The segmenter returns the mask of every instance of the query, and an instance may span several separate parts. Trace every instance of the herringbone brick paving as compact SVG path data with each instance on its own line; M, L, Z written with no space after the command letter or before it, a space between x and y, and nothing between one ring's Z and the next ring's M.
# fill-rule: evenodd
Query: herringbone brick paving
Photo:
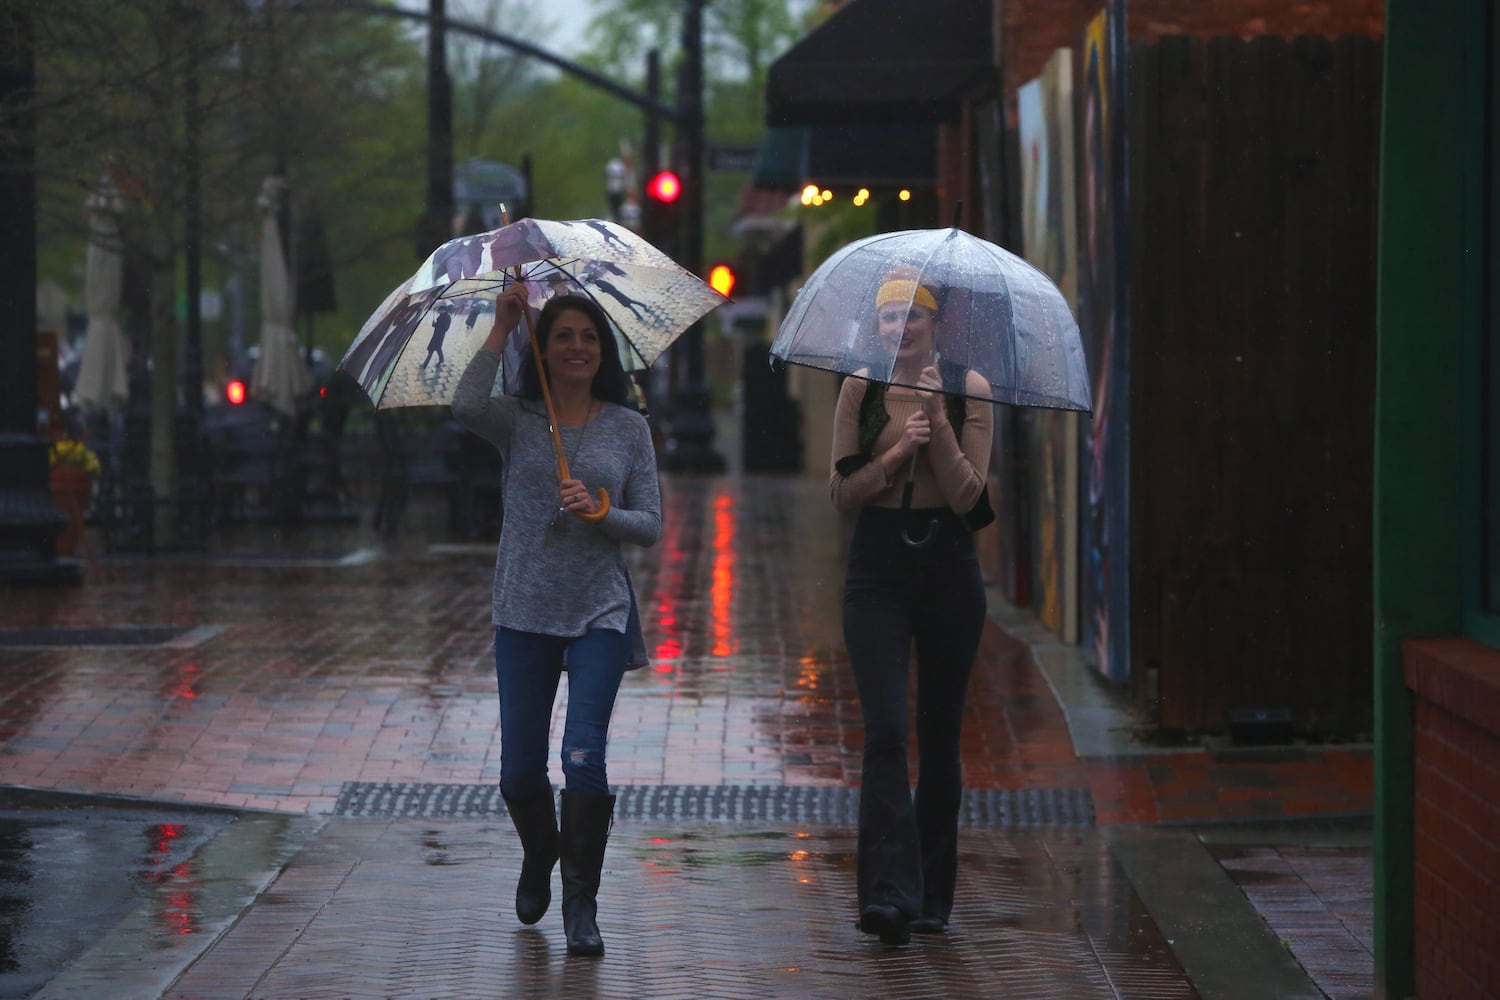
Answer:
M507 824L340 821L277 883L261 904L175 986L170 997L589 997L632 998L893 997L1186 998L1197 996L1096 832L1051 834L965 831L961 839L963 877L952 932L893 951L853 931L853 837L848 833L795 828L667 827L615 824L599 902L607 956L598 962L565 958L557 908L533 929L516 923L509 903L520 862Z

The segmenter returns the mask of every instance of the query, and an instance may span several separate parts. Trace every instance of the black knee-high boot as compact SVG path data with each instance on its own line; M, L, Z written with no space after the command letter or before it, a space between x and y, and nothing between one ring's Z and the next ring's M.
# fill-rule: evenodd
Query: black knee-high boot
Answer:
M597 894L605 849L612 820L616 796L564 790L562 794L560 838L560 862L563 888L562 905L567 950L570 955L603 955L604 947L597 925Z
M504 799L523 846L524 859L516 890L515 905L518 920L528 925L537 923L547 911L551 901L551 872L559 857L559 834L553 798L549 794L519 803Z

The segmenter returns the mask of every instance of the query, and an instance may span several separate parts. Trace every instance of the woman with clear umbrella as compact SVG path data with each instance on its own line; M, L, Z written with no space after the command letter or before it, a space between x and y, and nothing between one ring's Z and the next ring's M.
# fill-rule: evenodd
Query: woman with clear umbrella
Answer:
M986 614L985 590L970 530L990 517L985 491L993 428L988 381L979 373L942 361L937 350L943 290L920 282L915 268L887 272L875 292L875 335L895 366L878 381L857 377L845 379L836 407L830 491L836 509L857 513L843 595L843 629L865 721L857 865L859 928L889 944L906 944L910 933L942 933L953 907L957 866L957 823L962 790L959 737L968 683ZM920 774L914 799L908 783L908 651L916 648L916 727Z
M843 630L864 713L865 743L859 827L858 887L859 927L890 944L906 943L911 932L942 933L952 912L957 874L957 826L962 793L959 735L970 674L987 612L983 584L971 534L993 520L986 491L995 404L1089 411L1091 404L1081 339L1066 299L1047 276L1012 252L960 229L961 206L950 228L886 232L854 241L831 255L810 275L790 307L770 351L774 359L854 376L844 381L836 409L830 494L838 510L858 513L846 570ZM912 645L916 645L918 782L914 800L908 786L908 668Z

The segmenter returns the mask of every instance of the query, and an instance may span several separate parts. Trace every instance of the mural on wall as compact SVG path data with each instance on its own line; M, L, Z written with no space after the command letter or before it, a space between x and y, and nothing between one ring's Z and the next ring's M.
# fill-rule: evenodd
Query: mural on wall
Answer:
M1047 62L1042 76L1018 89L1018 128L1021 160L1023 255L1052 278L1077 312L1076 249L1077 223L1074 160L1073 69L1072 51L1057 50ZM1036 521L1031 535L1035 585L1032 602L1041 622L1068 642L1078 642L1078 414L1041 410L1027 416L1025 436L1029 466L1036 474L1031 483Z
M1100 672L1116 682L1129 678L1128 507L1128 441L1122 260L1124 209L1122 96L1115 86L1121 72L1123 17L1112 5L1091 21L1085 32L1075 80L1078 113L1080 260L1077 312L1092 381L1094 412L1080 436L1081 486L1081 613L1085 654Z

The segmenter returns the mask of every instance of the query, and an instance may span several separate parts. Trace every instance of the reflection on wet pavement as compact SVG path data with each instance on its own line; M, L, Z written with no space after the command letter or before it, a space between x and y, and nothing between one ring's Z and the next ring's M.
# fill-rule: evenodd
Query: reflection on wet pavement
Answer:
M415 821L340 821L270 890L276 904L250 916L185 976L168 996L239 995L275 996L610 997L807 997L896 996L1084 998L1191 998L1197 995L1097 833L1052 834L967 831L961 835L962 873L952 927L947 935L915 938L909 947L891 950L854 930L854 838L847 832L785 827L738 830L720 825L676 828L615 824L600 895L600 924L608 952L604 961L567 960L556 906L536 927L522 927L509 912L509 894L520 866L507 826L469 821L436 826ZM357 942L358 962L331 979L329 968ZM435 850L449 861L436 867L409 863Z
M20 591L0 609L0 625L156 624L199 628L189 647L0 650L0 780L14 784L326 815L346 782L490 783L498 780L498 717L487 621L491 565L488 547L392 543L374 560L329 558L370 543L356 528L310 529L262 536L266 550L285 559L125 559L94 564L82 589ZM610 777L619 785L858 786L862 745L858 704L842 646L839 603L847 528L812 479L732 478L667 480L664 540L632 558L653 664L626 677L611 728ZM1369 810L1369 753L1329 750L1300 761L1251 765L1217 763L1200 753L1081 760L1074 754L1064 715L1024 645L993 626L986 628L963 728L965 783L973 789L1085 789L1101 823ZM562 701L554 714L554 737L560 738Z
M0 995L11 997L31 996L128 915L137 914L151 926L153 937L160 940L199 933L202 914L202 876L195 852L233 819L229 814L179 814L164 821L163 811L129 807L67 807L28 801L24 794L10 793L0 805Z
M603 917L609 963L566 963L553 914L541 930L513 930L507 904L519 858L511 829L488 820L339 816L191 975L179 996L494 995L502 982L517 996L854 996L880 991L899 996L1194 996L1163 938L1101 840L1110 825L1369 812L1373 771L1369 751L1321 748L1294 762L1226 762L1195 752L1079 758L1057 698L1024 644L991 623L983 637L961 736L965 783L972 792L1060 795L1098 827L966 826L959 923L951 935L890 953L852 931L852 842L844 825L783 829L760 817L706 825L639 812L616 824ZM162 646L45 648L0 645L0 784L256 810L322 823L350 788L493 787L499 778L498 714L488 620L493 551L487 546L428 546L424 538L376 542L359 530L312 528L237 538L233 554L95 561L81 589L12 591L0 605L0 627L179 626L191 640ZM653 663L626 676L610 730L610 780L647 796L682 787L722 788L748 802L752 792L846 793L859 787L862 744L858 701L842 645L839 606L846 527L811 478L666 478L663 542L630 557ZM229 908L247 889L204 879L180 850L193 825L158 830L127 853L153 903L142 933L155 942L199 938L205 893ZM0 900L1 954L33 946ZM77 982L112 982L109 955L75 961ZM32 872L38 847L15 845ZM278 857L271 835L251 853ZM560 742L563 702L554 710L554 744Z

